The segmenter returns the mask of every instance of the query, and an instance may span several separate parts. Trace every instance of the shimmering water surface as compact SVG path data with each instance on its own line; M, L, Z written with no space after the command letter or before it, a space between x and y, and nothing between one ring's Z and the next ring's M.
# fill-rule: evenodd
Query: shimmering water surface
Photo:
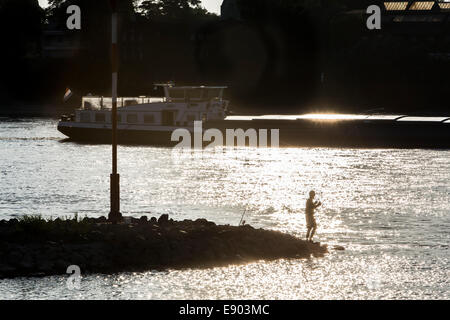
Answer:
M319 227L316 239L331 246L338 244L346 247L346 251L332 251L324 257L305 260L284 260L204 270L169 270L165 272L123 273L112 275L84 275L79 291L68 291L65 276L0 280L0 299L300 299L449 299L450 191L450 150L386 150L311 148L265 149L220 149L180 154L170 149L144 146L120 146L119 151L119 171L121 175L122 213L135 216L157 216L167 212L176 220L204 218L223 224L238 224L244 209L248 208L246 221L253 226L279 230L298 236L305 235L304 206L308 191L315 188L324 205L317 214ZM0 219L8 219L26 214L41 214L46 217L83 215L94 216L107 215L109 206L110 145L83 145L64 141L64 136L56 131L56 120L44 119L13 120L4 118L0 120Z

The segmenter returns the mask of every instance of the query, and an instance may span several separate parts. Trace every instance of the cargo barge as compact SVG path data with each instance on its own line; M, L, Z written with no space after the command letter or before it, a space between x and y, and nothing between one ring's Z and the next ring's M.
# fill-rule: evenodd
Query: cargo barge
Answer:
M420 117L416 116L376 114L369 115L323 114L243 116L231 115L228 111L229 101L223 99L223 92L226 87L177 87L171 84L158 85L163 89L164 95L158 98L145 96L130 98L119 98L118 119L118 143L128 144L176 146L180 140L174 138L174 132L178 129L184 129L193 135L197 124L201 122L203 132L209 129L219 129L225 137L228 131L242 129L245 136L245 145L249 145L251 135L266 129L269 135L277 132L276 143L267 146L294 147L337 147L370 148L450 148L450 116ZM111 143L111 98L87 96L83 98L81 107L73 115L63 116L58 124L58 130L74 141L93 143ZM272 142L276 139L271 136L267 138ZM240 142L236 138L236 146Z

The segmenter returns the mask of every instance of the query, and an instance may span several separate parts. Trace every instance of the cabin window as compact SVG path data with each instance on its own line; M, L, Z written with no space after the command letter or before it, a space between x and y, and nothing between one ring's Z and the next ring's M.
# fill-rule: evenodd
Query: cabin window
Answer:
M140 104L139 103L138 101L134 99L129 99L131 100L125 100L124 102L124 106L128 106Z
M102 110L103 109L111 109L112 107L112 98L106 97L102 97L100 100Z
M220 96L220 91L222 90L218 89L208 89L208 99L219 98Z
M161 115L162 117L162 125L165 126L173 126L174 124L174 112L172 111L162 111Z
M83 109L88 110L100 110L102 107L102 99L104 98L90 96L88 97L83 97L82 100L83 105Z
M121 123L122 122L122 118L121 114L117 114L117 123ZM109 122L112 122L112 113L111 115L111 119L109 119Z
M91 103L89 101L85 101L83 105L83 109L88 110L92 110L92 108L93 108Z
M106 115L103 113L96 113L95 116L95 122L105 122L106 120Z
M136 123L138 122L138 118L137 114L128 114L127 117L127 123Z
M185 94L184 90L178 89L171 89L173 88L169 89L169 94L171 98L176 99L183 99L185 98Z
M152 114L147 114L145 115L144 116L144 123L153 123L155 122L154 115Z
M202 89L192 89L187 91L187 98L192 99L197 99L197 100L202 98Z
M80 114L80 118L81 122L91 122L91 117L89 112L83 112Z

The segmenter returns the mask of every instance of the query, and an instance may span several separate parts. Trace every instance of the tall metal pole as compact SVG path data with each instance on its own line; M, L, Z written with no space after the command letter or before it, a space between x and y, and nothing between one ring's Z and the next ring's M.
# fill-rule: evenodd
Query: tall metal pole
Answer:
M117 92L118 70L117 40L117 31L118 27L117 14L117 0L110 0L112 11L112 28L111 32L112 44L111 58L112 70L112 110L111 114L112 132L112 173L110 176L110 204L111 206L109 216L109 220L114 223L116 223L122 220L122 216L120 212L120 177L117 168Z

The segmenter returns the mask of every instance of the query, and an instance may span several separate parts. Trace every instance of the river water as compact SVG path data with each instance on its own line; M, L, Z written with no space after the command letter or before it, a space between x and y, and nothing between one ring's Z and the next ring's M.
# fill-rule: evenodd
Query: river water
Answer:
M253 226L283 231L301 237L305 235L304 205L309 191L314 188L325 205L316 213L319 226L316 240L329 244L345 246L346 251L332 251L324 257L304 260L283 260L201 270L196 269L122 273L111 275L83 275L80 290L69 290L66 284L68 276L0 280L0 299L450 299L450 249L450 150L344 149L322 148L252 149L220 149L181 154L168 148L141 146L119 146L119 172L121 176L121 210L125 215L157 217L166 212L175 220L206 218L220 224L237 225L245 208L247 212L245 220ZM56 130L57 121L50 119L4 119L0 120L0 219L8 219L27 214L40 214L45 217L99 216L108 214L111 147L107 145L86 145L64 141L64 136Z

